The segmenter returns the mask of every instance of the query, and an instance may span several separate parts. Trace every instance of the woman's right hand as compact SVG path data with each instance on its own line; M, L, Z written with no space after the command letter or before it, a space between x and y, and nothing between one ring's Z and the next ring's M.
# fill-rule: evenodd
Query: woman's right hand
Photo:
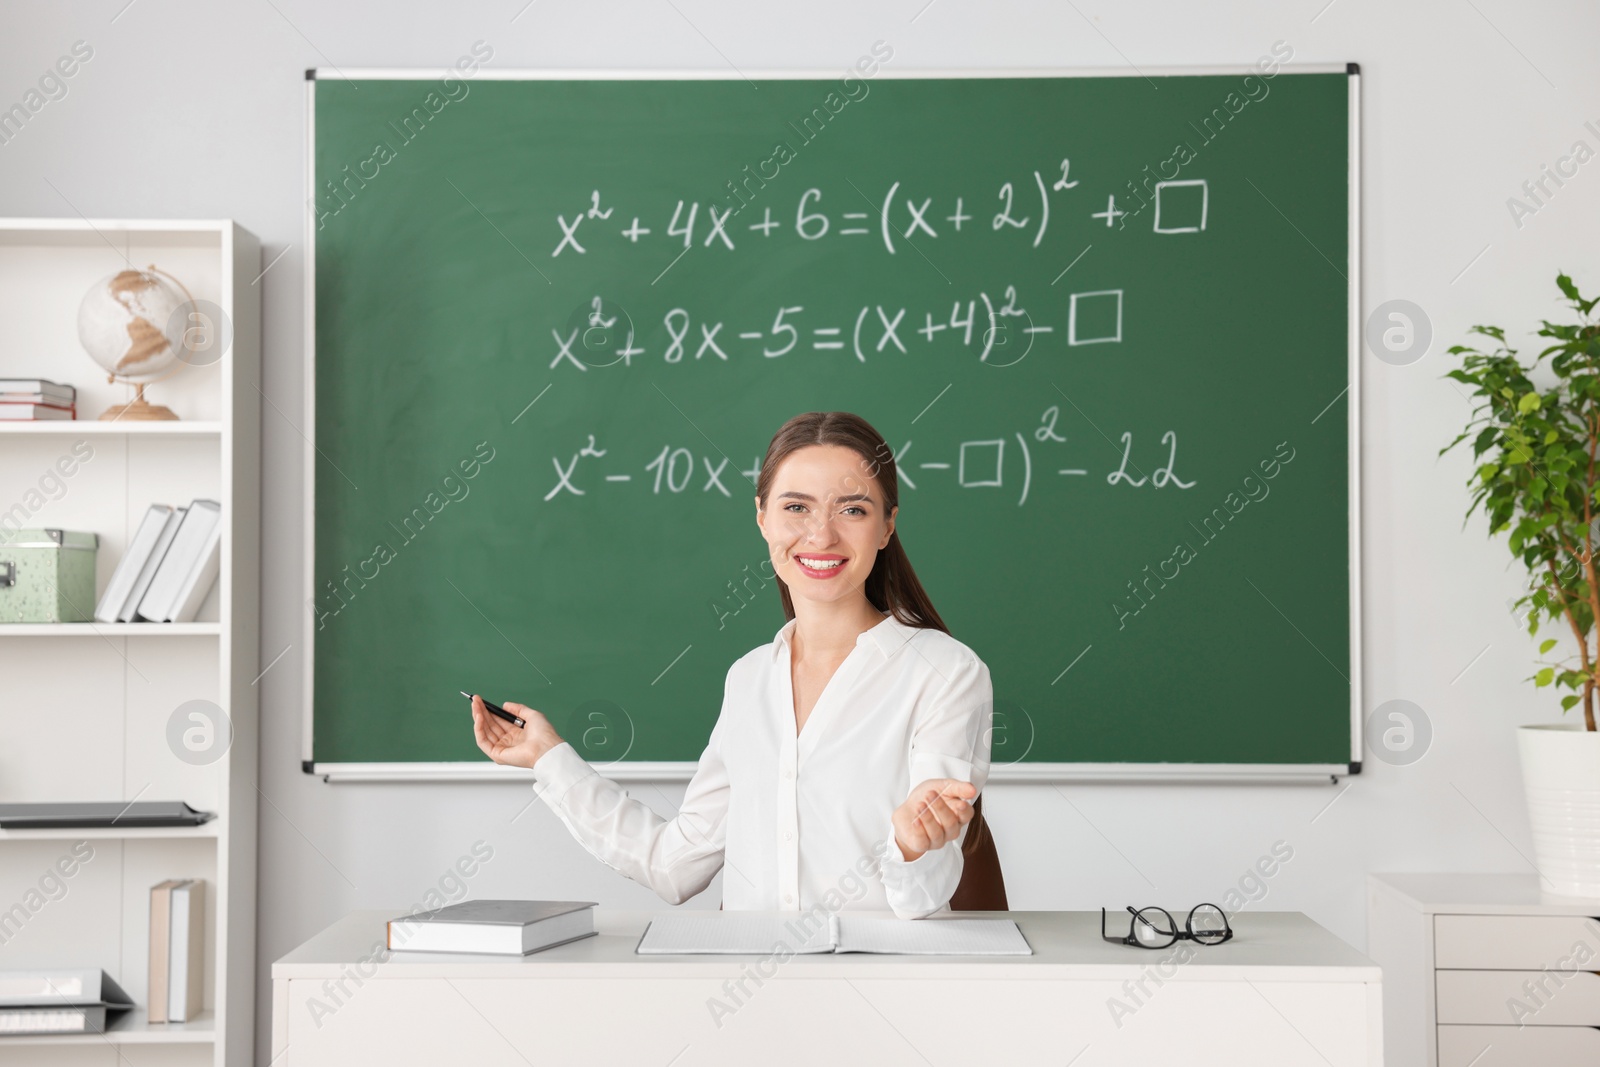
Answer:
M521 704L509 702L502 706L525 721L527 726L519 727L488 712L479 695L473 695L472 702L475 738L479 747L494 763L531 769L544 754L563 742L547 719L538 711Z

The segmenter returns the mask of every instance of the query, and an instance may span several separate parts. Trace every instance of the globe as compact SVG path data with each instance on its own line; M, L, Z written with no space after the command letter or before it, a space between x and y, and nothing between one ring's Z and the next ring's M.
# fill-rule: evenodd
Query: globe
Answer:
M129 269L103 278L85 294L79 309L78 326L80 342L91 357L114 378L134 383L147 383L161 377L173 364L181 340L182 318L174 318L187 299L156 273Z
M187 317L180 313L191 300L159 275L153 266L147 270L126 269L103 278L86 293L79 307L78 328L80 342L90 357L114 379L138 385L138 396L131 405L118 405L100 418L176 419L171 410L144 402L143 386L164 376L178 359Z

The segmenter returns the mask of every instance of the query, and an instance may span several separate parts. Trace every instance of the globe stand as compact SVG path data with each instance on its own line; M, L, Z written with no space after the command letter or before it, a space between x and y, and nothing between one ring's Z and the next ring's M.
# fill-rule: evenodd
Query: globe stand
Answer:
M152 405L144 399L144 384L138 384L135 399L127 404L113 405L98 417L102 421L179 421L179 417L168 407L161 405Z

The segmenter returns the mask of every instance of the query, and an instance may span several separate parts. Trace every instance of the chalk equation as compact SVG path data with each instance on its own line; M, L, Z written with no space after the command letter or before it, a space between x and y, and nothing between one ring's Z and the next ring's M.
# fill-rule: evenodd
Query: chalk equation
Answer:
M1122 342L1124 289L1109 289L1067 293L1065 318L1055 325L1038 320L1020 303L1016 286L1007 286L1000 299L980 291L976 299L953 300L949 314L924 310L920 326L906 308L863 303L848 320L820 320L803 305L777 306L770 320L758 323L760 329L729 329L727 320L698 317L687 308L672 308L661 317L661 330L650 339L655 348L646 348L629 313L595 295L585 310L574 314L563 328L551 328L554 347L549 369L565 364L584 372L592 367L631 366L634 359L657 352L668 365L709 359L728 362L731 354L772 359L807 353L847 352L864 364L870 354L908 353L919 334L930 345L948 330L948 340L978 351L978 361L1004 367L1027 356L1036 338L1060 332L1068 347Z
M1039 169L1031 172L1031 180L1002 182L991 200L981 198L970 207L965 196L955 196L953 204L939 204L936 196L908 195L901 181L892 181L877 201L846 178L850 188L831 193L826 209L821 187L806 188L791 210L762 204L760 221L739 220L741 213L755 209L754 196L765 186L753 172L738 183L729 179L727 203L677 200L670 218L653 218L648 226L641 215L617 215L617 205L605 206L601 189L593 189L588 205L576 205L570 219L564 211L553 214L558 232L549 256L584 256L597 247L656 242L726 251L772 242L775 232L806 242L850 238L881 244L890 256L900 253L900 245L916 238L938 241L977 231L1014 235L1040 248L1051 223L1053 194L1070 194L1081 182L1068 179L1070 159L1060 161L1061 177L1050 183ZM1128 182L1122 204L1134 207L1131 212L1118 206L1118 193L1107 193L1102 209L1098 195L1075 193L1070 204L1054 208L1090 220L1090 228L1125 228L1127 219L1150 207L1154 234L1190 234L1207 229L1210 187L1206 179L1156 180L1147 170L1143 184ZM840 210L839 202L856 210Z
M1100 472L1085 466L1056 466L1071 462L1068 437L1057 430L1060 408L1051 405L1031 432L957 442L956 447L935 454L941 458L910 460L914 441L906 440L894 456L897 476L904 488L914 491L934 478L964 489L1011 489L1018 492L1017 506L1026 504L1036 470L1067 479L1091 479ZM595 434L586 434L587 442L565 457L551 456L556 479L543 498L547 503L565 497L585 497L611 486L641 486L652 495L717 494L731 499L735 493L752 494L761 468L759 455L748 469L728 471L731 459L723 454L697 454L689 448L664 442L656 452L635 456L636 470L625 472L629 462L611 458L612 448L601 446ZM1162 464L1147 472L1133 459L1136 445L1133 431L1121 432L1120 462L1103 475L1106 485L1153 489L1191 489L1198 481L1178 476L1178 435L1169 429L1159 437L1160 447L1140 450L1146 460L1159 460ZM1114 450L1108 440L1091 446L1097 456Z

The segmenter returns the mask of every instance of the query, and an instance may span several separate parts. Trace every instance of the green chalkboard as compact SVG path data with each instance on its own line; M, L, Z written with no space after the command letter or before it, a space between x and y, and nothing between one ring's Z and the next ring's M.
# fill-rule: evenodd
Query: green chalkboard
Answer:
M803 410L850 410L872 421L896 451L902 476L899 533L945 622L990 665L996 697L995 764L1326 768L1358 759L1351 693L1352 74L906 77L875 77L688 78L319 76L311 79L314 404L311 731L306 756L318 768L479 762L460 688L541 708L589 758L631 764L696 760L719 711L727 667L784 623L753 506L754 471L775 429Z

